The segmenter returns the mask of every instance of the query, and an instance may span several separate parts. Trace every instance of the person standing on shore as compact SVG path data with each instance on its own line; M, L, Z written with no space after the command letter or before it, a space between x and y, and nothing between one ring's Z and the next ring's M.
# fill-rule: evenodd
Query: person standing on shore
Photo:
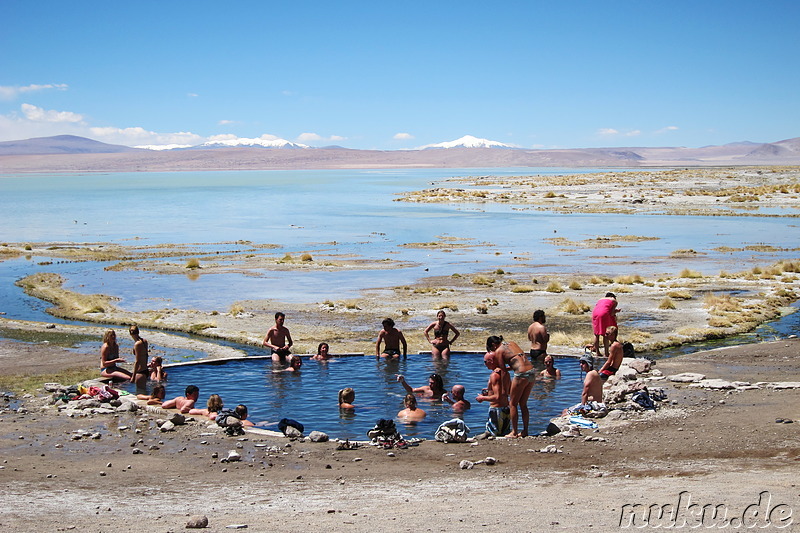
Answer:
M617 327L617 320L616 315L620 310L617 306L617 302L615 294L607 291L606 296L597 301L592 313L592 325L595 338L593 346L593 352L599 356L599 346L600 338L603 338L605 356L609 357L609 341L605 334L609 326Z
M116 333L110 329L105 332L103 339L103 344L101 348L101 357L100 366L101 376L105 378L110 378L114 381L129 381L132 377L131 373L127 370L116 366L119 364L126 363L125 359L119 357L119 346L117 342Z
M285 361L286 357L291 354L290 349L293 343L289 329L284 326L285 318L285 314L281 312L275 312L275 325L269 329L262 343L263 346L270 348L273 361L280 362Z
M402 354L404 358L407 356L407 342L402 332L395 327L395 323L391 318L387 318L382 321L382 329L379 333L376 345L376 356L387 357L398 357ZM381 352L381 343L384 343L384 348ZM402 344L402 353L400 349Z
M428 325L424 331L424 335L426 339L432 346L431 350L433 357L449 357L450 353L450 347L455 341L459 337L460 333L453 325L446 320L446 315L444 310L437 311L437 320ZM452 330L454 334L453 339L449 339L449 334ZM433 329L433 341L429 335Z
M531 362L537 362L542 361L547 351L547 347L549 340L549 334L545 325L546 319L544 310L536 310L533 314L533 322L529 327L527 332L528 338L531 344L530 355Z
M148 359L148 344L147 340L141 337L138 326L134 324L129 327L129 333L134 341L133 352L134 358L134 364L130 381L136 384L137 389L144 389L149 378Z

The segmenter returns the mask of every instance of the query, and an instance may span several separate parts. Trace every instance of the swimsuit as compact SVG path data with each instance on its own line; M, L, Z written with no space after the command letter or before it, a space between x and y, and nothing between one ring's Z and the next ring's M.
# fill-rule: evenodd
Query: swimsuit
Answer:
M530 352L530 357L533 359L537 359L541 356L543 356L546 354L546 350L536 349L531 349Z
M610 366L606 369L604 369L599 372L601 379L605 381L606 380L611 376L615 374L618 370L618 368L616 367Z
M509 407L490 407L488 415L489 415L486 425L486 431L494 436L506 436L511 430L510 426L511 420Z
M395 349L388 349L388 348L384 350L383 353L390 356L398 356L402 353L399 350Z
M288 349L271 349L271 354L276 354L282 357L284 357L290 354L290 350Z
M535 381L537 373L536 368L532 368L527 371L523 372L516 372L515 370L514 379L520 378L518 379L524 379L531 383Z

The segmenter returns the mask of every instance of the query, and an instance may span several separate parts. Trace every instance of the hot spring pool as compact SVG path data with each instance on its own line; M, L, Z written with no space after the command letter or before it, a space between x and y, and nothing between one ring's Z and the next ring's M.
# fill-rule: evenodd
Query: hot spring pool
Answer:
M366 440L366 433L380 418L393 418L401 408L405 391L395 376L402 373L412 387L426 386L430 373L442 375L447 391L456 383L466 386L466 397L473 405L462 417L474 435L483 432L488 412L488 403L479 403L473 399L487 384L489 372L484 365L482 354L463 354L454 353L449 360L434 360L428 355L412 354L405 360L387 360L369 356L347 356L319 362L304 358L301 373L273 373L273 362L268 359L247 359L214 364L209 363L171 367L166 385L168 398L183 395L186 385L195 384L201 389L197 407L204 407L210 394L219 394L229 409L241 402L249 407L249 420L270 429L277 429L277 422L282 418L292 418L304 424L306 434L314 430L323 431L332 437ZM530 432L534 434L544 429L551 418L560 414L563 409L580 401L582 377L577 360L570 358L557 358L556 365L562 372L561 380L542 380L535 383L528 403L531 413ZM402 436L431 438L440 423L455 416L448 404L421 399L418 406L427 412L427 418L416 424L397 423ZM338 390L349 386L356 390L355 411L341 412L338 407Z

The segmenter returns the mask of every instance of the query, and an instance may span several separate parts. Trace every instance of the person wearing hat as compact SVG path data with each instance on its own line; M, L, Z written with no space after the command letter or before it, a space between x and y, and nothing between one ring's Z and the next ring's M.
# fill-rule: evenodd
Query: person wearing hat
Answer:
M581 403L585 405L592 401L602 403L603 401L603 383L598 372L594 368L593 359L589 356L585 355L581 357L579 362L581 371L586 372L586 376L584 382L581 399Z

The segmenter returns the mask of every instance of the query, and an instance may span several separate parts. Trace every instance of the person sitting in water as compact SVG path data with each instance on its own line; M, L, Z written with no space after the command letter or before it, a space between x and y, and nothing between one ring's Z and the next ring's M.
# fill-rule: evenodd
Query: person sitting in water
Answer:
M398 412L397 418L407 421L419 421L425 418L427 412L417 407L417 403L415 395L409 392L404 399L404 409Z
M462 385L454 385L451 389L450 393L442 396L442 400L450 404L454 412L459 413L467 410L471 408L471 403L464 398L465 392L465 387Z
M243 427L252 427L256 424L247 419L248 415L248 408L242 404L238 404L235 409L221 410L217 415L215 419L219 426L228 427L234 427L238 426Z
M167 372L163 368L163 359L159 356L154 356L148 364L148 369L150 373L150 381L163 381L167 379Z
M318 345L318 350L316 355L312 356L312 360L322 361L326 361L332 357L329 352L329 347L328 343L323 342Z
M405 358L407 354L407 342L402 332L395 327L395 323L391 318L387 318L382 321L382 329L379 333L376 345L376 356L387 357L399 357L401 354ZM381 353L381 343L384 342L384 348Z
M136 399L143 400L147 400L147 405L161 405L165 397L165 389L164 385L159 384L154 386L151 395L138 394Z
M582 372L586 372L581 398L581 402L565 410L563 414L580 414L587 413L591 411L602 411L606 409L603 403L603 383L598 372L594 368L592 357L584 354L579 361L580 367Z
M486 427L486 435L496 436L506 436L511 430L509 400L508 396L511 385L510 375L506 370L498 365L493 353L487 353L484 357L484 363L488 369L492 371L486 388L476 398L477 402L489 401L490 405Z
M514 371L509 396L512 431L508 436L515 437L524 437L528 436L529 414L527 403L532 387L537 375L536 370L522 349L514 342L503 342L503 337L489 336L486 343L487 353L493 354L499 367L507 367ZM522 433L518 429L518 412L521 412L523 427Z
M353 404L355 398L355 393L354 389L350 387L346 387L346 388L339 390L338 394L339 408L344 409L351 410L356 408Z
M199 396L199 388L194 385L188 385L185 390L185 396L180 396L164 402L161 408L168 409L174 408L185 415L193 408Z
M270 348L273 361L282 361L291 354L290 349L293 343L289 329L284 326L285 318L285 314L281 312L275 312L275 325L269 329L262 343L263 346Z
M193 408L189 410L188 414L193 415L202 415L207 417L211 420L215 419L219 412L223 410L224 404L222 398L217 394L211 394L207 401L207 407L203 409Z
M281 369L277 369L273 370L273 373L290 372L299 373L303 363L301 358L297 355L293 355L290 359L288 367Z
M429 398L435 400L441 400L446 391L444 387L442 377L438 374L430 374L428 385L426 385L421 387L413 388L407 383L403 375L398 374L396 378L409 394L419 394L426 398Z
M544 378L557 379L561 378L561 373L560 369L554 367L554 358L550 355L546 355L544 359L545 369L541 371L539 375Z
M437 320L428 325L424 331L424 335L426 339L432 346L431 352L434 357L449 357L450 353L450 347L455 341L459 337L460 333L454 326L445 319L446 315L444 310L437 311ZM450 330L454 333L453 339L449 339ZM429 335L433 329L433 341Z
M115 331L110 329L105 332L101 349L100 373L102 377L112 379L112 381L130 381L132 376L131 372L116 365L126 363L125 359L119 357L119 348Z
M607 339L609 356L600 370L599 373L601 380L605 381L617 372L622 363L624 353L622 345L617 338L618 330L616 326L609 326L606 330L605 338Z

